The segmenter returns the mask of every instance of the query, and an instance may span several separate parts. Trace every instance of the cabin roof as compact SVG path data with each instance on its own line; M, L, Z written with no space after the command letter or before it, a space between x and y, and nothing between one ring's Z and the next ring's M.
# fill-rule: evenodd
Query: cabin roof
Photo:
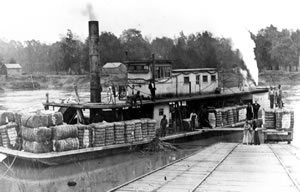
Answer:
M103 67L104 68L116 68L123 64L122 62L110 62L106 63Z
M22 68L20 64L4 64L4 66L8 69L21 69Z
M215 71L218 69L214 68L194 68L190 69L173 69L172 72L175 73L190 72L204 72L211 71Z
M129 61L124 61L124 63L129 65L132 64L146 64L148 65L153 63L153 60L131 60ZM170 60L165 60L159 59L161 60L155 60L155 64L172 64L172 61Z

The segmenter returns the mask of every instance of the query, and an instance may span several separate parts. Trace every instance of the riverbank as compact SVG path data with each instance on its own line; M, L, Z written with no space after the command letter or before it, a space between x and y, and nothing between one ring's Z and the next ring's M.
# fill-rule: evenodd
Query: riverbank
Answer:
M269 70L269 71L260 72L259 75L259 83L257 84L264 86L274 86L279 84L284 85L299 85L300 83L300 72L293 72L277 71L273 71Z
M23 76L10 77L6 78L1 81L0 86L3 91L8 90L16 90L37 89L73 89L74 85L78 85L78 89L84 89L88 90L89 88L89 76L85 75L21 75Z

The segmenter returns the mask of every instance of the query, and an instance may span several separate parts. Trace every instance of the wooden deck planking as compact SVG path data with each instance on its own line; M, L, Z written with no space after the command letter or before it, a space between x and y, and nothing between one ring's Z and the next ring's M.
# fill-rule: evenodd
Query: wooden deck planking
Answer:
M273 144L274 145L269 145L270 147L280 160L282 164L286 167L286 170L297 186L299 191L300 191L300 149L290 145L278 144L277 145Z
M298 191L294 184L279 161L276 156L270 148L266 145L255 146L253 145L239 145L217 169L198 187L196 191L200 192L205 191L216 191L220 192L237 191L241 192L246 191L273 191L271 192L280 191Z
M200 152L182 160L130 183L116 190L116 191L133 192L144 191L175 192L196 191L201 192L205 191L214 192L239 192L268 191L273 192L280 191L299 192L300 172L300 150L290 145L270 145L264 144L259 146L249 145L239 145L235 148L236 144L230 143L220 143L209 147ZM218 163L224 158L221 164Z
M199 182L199 180L206 177L214 168L237 144L229 143L220 143L213 145L194 155L183 160L151 174L134 182L127 185L116 191L173 191L190 191L191 186L196 186Z

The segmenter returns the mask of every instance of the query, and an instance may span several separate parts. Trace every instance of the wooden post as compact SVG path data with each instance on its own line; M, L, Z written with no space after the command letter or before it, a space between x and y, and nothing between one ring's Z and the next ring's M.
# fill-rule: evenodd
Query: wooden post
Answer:
M189 95L191 98L191 81L189 81Z
M176 76L176 97L178 97L178 76Z
M152 78L154 89L154 91L156 87L155 82L155 54L152 54Z

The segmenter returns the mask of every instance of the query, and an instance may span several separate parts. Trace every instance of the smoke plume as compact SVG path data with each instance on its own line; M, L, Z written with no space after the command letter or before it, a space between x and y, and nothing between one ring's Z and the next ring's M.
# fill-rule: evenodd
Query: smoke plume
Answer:
M86 6L86 7L82 12L82 13L84 16L88 16L90 21L95 20L97 20L97 18L94 12L92 4L88 3Z

